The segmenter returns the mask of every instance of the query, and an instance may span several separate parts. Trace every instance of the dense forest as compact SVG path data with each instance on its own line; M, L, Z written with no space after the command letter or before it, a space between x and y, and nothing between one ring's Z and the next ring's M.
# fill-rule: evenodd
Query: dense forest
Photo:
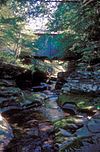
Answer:
M0 152L80 152L100 152L100 33L100 0L0 0Z

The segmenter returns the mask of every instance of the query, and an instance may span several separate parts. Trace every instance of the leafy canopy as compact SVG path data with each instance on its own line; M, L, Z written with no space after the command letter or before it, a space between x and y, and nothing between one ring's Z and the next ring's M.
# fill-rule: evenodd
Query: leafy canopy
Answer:
M59 31L63 31L63 37L61 38L61 42L62 44L60 48L61 52L63 53L59 53L64 55L62 56L67 56L71 52L74 54L81 54L82 60L83 61L88 62L92 59L100 57L100 39L99 35L100 31L100 17L99 19L100 13L100 4L99 0L94 1L96 2L92 1L87 3L81 3L83 2L77 3L73 2L67 3L69 2L61 3L59 4L57 9L54 13L52 17L52 19L49 24L49 28L50 30Z

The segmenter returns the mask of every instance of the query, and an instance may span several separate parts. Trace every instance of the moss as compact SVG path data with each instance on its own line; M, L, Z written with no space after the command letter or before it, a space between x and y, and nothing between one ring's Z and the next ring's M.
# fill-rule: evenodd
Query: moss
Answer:
M90 101L94 98L90 96L83 95L79 94L81 95L75 94L67 94L69 95L65 94L61 94L63 95L60 95L58 100L58 104L62 106L64 103L72 103L76 104L77 108L82 109L86 108L85 109L89 108L89 109L93 107L91 107L92 105Z
M60 120L53 122L54 125L56 130L58 130L60 128L66 128L70 125L74 123L77 123L77 119L79 122L80 120L79 121L78 118L70 116L68 118Z
M63 104L66 102L75 102L76 104L80 102L86 102L90 101L91 98L92 100L92 97L89 97L88 95L88 97L84 95L72 94L67 94L69 95L65 94L63 94L59 96L59 98L58 103L62 105Z
M40 98L42 98L41 94L37 93L32 93L27 91L25 92L23 91L22 95L25 100L37 101L35 100L39 101L37 100L41 101L42 99Z
M57 144L58 143L62 143L64 141L64 137L60 134L59 135L57 134L55 138Z

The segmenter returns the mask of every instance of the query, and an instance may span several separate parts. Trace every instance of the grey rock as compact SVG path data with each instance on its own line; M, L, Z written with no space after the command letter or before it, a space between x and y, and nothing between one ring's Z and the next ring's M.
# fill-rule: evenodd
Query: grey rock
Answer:
M80 92L93 93L99 94L100 92L100 81L99 76L100 78L100 72L90 72L86 71L88 72L85 71L81 72L83 71L78 71L73 73L67 78L66 77L66 81L62 88L62 92L66 93L71 92L78 92L76 93Z
M60 107L58 108L53 108L55 109L50 108L46 108L44 107L42 108L41 109L41 110L44 116L48 118L50 121L54 121L59 120L63 118L64 118L64 113Z
M90 132L91 131L93 133L100 133L100 119L91 119L93 120L89 121L87 125Z
M60 128L60 130L59 128L60 132L63 136L70 137L72 136L72 134L64 129Z
M91 137L93 135L91 133L86 126L85 126L81 128L76 131L74 135L80 137L85 137L83 138L87 137Z
M73 115L76 114L77 114L77 108L75 104L71 103L64 103L62 107L64 111L68 111L69 113Z

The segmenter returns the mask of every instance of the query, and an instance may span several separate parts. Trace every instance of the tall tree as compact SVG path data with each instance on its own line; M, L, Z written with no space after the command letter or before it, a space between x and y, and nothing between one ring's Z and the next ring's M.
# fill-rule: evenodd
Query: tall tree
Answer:
M7 49L7 48L12 51L11 52L15 54L16 57L18 57L21 51L25 50L32 51L33 47L34 49L33 43L36 37L31 31L28 31L28 29L25 29L25 20L21 17L18 16L14 14L12 10L10 9L9 5L4 6L3 4L0 11L0 40L0 41L3 48L3 49Z
M96 58L100 58L100 39L99 35L100 31L100 17L99 19L100 13L100 4L99 0L93 1L94 0L88 1L84 0L83 2L79 2L75 3L71 2L60 3L58 6L57 10L54 13L52 17L52 19L49 25L50 30L61 31L63 32L63 36L60 41L62 42L61 48L60 48L63 55L68 60L75 59L76 62L78 58L79 60L83 62L83 61L88 63L88 65L91 61L92 60ZM63 45L63 50L62 48Z

